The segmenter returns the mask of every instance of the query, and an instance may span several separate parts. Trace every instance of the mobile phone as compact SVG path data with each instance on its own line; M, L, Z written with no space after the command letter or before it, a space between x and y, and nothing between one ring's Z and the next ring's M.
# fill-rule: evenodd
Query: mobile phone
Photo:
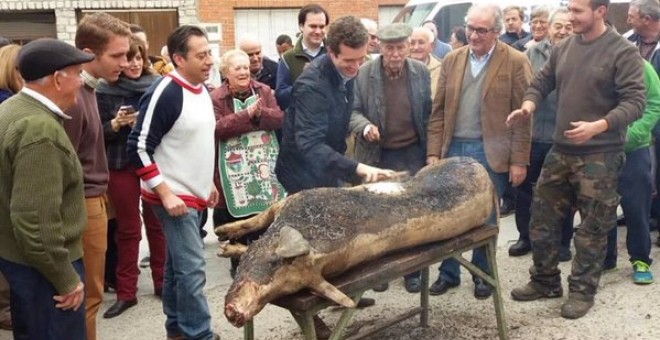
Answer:
M133 106L129 105L123 105L121 106L120 106L119 110L121 110L125 111L125 114L132 114L136 112L135 108Z

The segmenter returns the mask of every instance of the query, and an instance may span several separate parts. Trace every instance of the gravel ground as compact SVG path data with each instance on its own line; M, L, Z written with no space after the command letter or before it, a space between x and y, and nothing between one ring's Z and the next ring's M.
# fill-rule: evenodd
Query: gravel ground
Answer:
M508 257L507 248L518 237L512 215L502 220L497 257L509 335L510 339L539 340L587 340L660 339L660 282L646 286L635 286L630 279L632 273L625 251L625 228L620 228L619 239L620 256L617 270L603 275L595 306L584 318L570 321L560 317L559 310L564 298L524 303L512 301L509 294L511 289L527 282L531 255L516 258ZM418 318L410 319L373 335L367 339L392 340L406 339L429 340L497 339L497 330L492 299L477 300L472 297L473 286L465 270L463 284L444 295L430 297L430 327L420 328ZM140 277L139 304L115 319L104 319L100 316L114 301L114 294L108 293L99 314L99 340L165 339L164 322L160 301L154 296L149 280L149 269L144 269ZM224 296L230 284L228 260L215 257L216 244L210 236L206 240L207 276L207 293L213 317L212 327L224 339L242 339L242 329L233 328L223 317ZM377 305L358 312L349 331L355 331L418 305L418 295L411 295L403 289L403 280L391 282L389 291L382 293L367 292L366 296L377 298ZM303 339L292 317L283 309L268 305L255 319L255 339L294 340ZM321 314L328 323L333 324L340 315L340 309L327 309ZM570 263L561 263L561 268L566 292L566 276L570 269ZM0 340L13 339L10 332L0 330ZM653 246L651 258L660 258L660 248ZM660 271L656 264L651 268L656 278L660 279ZM431 280L435 279L438 271L431 269ZM145 241L141 252L146 252Z

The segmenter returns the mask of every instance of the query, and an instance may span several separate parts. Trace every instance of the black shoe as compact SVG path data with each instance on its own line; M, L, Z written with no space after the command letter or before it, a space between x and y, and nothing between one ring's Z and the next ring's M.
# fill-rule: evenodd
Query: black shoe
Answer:
M625 226L626 224L625 216L623 215L621 215L617 217L616 225L619 226Z
M360 298L357 303L356 308L360 309L370 307L374 305L375 305L375 299L371 298Z
M440 278L434 282L429 289L429 294L432 295L442 295L446 293L449 289L459 286L459 284L457 283L450 283Z
M103 315L103 317L107 319L112 318L113 318L120 315L125 311L130 308L138 304L137 298L132 300L127 301L117 300Z
M529 241L526 241L519 239L516 243L511 246L508 251L510 256L522 256L528 254L531 250L531 245Z
M154 289L154 295L158 297L158 298L162 300L162 287L157 287L155 288Z
M383 292L388 290L389 286L390 285L386 282L387 283L379 284L373 287L373 291L376 292Z
M566 262L571 261L572 257L572 252L571 254L570 248L566 247L561 247L560 249L559 258L559 262Z
M515 204L514 206L513 202L509 202L508 200L504 200L501 206L500 207L500 216L503 217L507 216L515 212Z
M407 292L412 293L417 293L421 291L421 279L417 277L413 277L411 278L404 278L404 286Z
M316 335L317 339L321 340L322 339L328 339L332 334L332 332L325 322L317 315L313 315L313 322Z
M656 245L659 246L660 246L660 237L659 235L656 241ZM660 229L660 226L659 227Z
M489 298L492 294L492 290L490 286L480 278L478 278L474 280L475 287L474 288L474 294L475 298L480 299L485 299Z

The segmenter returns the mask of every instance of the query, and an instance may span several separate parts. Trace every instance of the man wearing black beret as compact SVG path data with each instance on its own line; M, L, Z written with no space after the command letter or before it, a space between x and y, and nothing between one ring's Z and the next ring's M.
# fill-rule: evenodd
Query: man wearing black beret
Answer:
M80 77L82 65L94 59L93 55L85 53L66 43L51 39L41 39L29 43L23 47L18 56L17 64L25 83L23 90L0 105L0 270L9 281L11 292L11 306L15 339L84 339L86 334L83 281L85 276L83 264L82 234L86 222L82 169L74 149L62 126L63 121L71 118L62 111L76 105L77 93L82 84Z

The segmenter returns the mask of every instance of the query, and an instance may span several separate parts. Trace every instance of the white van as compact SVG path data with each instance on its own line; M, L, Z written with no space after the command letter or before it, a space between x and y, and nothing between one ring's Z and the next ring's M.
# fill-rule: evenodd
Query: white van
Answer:
M532 10L538 6L548 6L555 7L566 6L569 0L478 0L474 1L470 0L413 0L408 2L405 6L393 20L393 22L401 22L406 23L414 27L421 26L422 23L428 20L433 20L437 25L439 32L439 38L443 41L448 42L453 28L457 26L461 26L465 25L465 18L468 10L475 2L483 2L496 3L503 8L512 5L522 6L525 10L525 17L524 21L527 23ZM620 31L624 30L625 26L629 0L611 0L610 10L608 15L609 19ZM525 30L528 30L529 26L525 25Z

